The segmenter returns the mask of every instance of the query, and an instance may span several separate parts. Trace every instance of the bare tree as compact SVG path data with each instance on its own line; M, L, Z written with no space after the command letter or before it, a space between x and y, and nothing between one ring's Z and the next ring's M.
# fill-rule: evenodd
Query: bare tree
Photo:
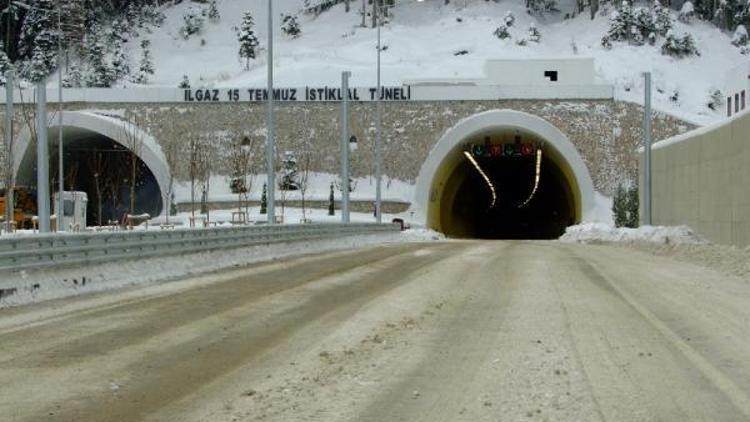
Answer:
M144 137L143 133L140 129L140 119L134 115L125 119L125 125L121 127L121 138L125 141L125 145L128 149L128 154L129 174L128 178L129 186L129 212L131 215L135 214L136 204L136 197L135 193L139 177L139 173L140 155L142 154L144 142Z
M179 146L178 141L181 137L177 137L170 139L166 139L162 146L162 150L169 168L169 177L167 189L164 193L163 203L166 210L165 214L166 216L166 223L169 224L169 218L172 206L172 198L174 190L174 179L178 164L179 156ZM172 133L175 133L173 129Z
M189 151L189 175L191 183L191 217L195 218L195 181L199 174L199 170L200 142L195 133L188 133L189 145L188 144Z
M105 175L103 184L106 196L110 203L110 220L119 221L121 216L117 216L121 203L123 186L126 181L126 170L122 165L121 155L117 154L107 154L105 161L105 168L108 170L103 174Z
M105 160L101 151L96 151L96 150L87 156L87 164L92 176L93 176L97 208L97 225L102 227L102 207L104 183L104 174L106 170L105 164Z
M309 187L309 176L311 164L311 160L312 152L310 146L309 147L310 142L306 140L303 145L301 157L300 156L301 171L298 182L301 199L302 213L302 218L303 222L306 222L306 193Z
M238 211L242 212L243 204L243 197L245 202L245 215L248 216L249 200L249 194L252 190L253 181L253 175L249 174L258 138L253 136L243 135L234 137L231 148L232 153L228 157L228 163L233 179L234 188L237 192L238 196Z
M216 132L212 131L203 136L204 141L202 145L203 154L201 156L200 174L202 179L204 198L206 202L206 221L210 221L210 206L209 204L210 182L212 167L215 151Z
M302 214L303 223L307 220L306 213L306 194L309 188L309 175L311 167L313 151L311 141L314 130L309 127L308 120L308 113L305 109L302 114L302 123L298 134L298 138L301 142L299 162L299 168L300 172L298 180L298 184L301 198Z
M206 136L194 132L189 135L189 174L191 182L191 214L194 219L195 215L195 187L196 181L201 182L204 188L206 188L206 175L210 173L210 162Z

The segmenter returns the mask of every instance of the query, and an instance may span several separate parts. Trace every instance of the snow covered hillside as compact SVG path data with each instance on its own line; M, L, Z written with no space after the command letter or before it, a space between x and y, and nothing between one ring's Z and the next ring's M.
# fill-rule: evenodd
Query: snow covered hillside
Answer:
M674 34L692 33L700 55L680 59L660 54L663 38L652 45L635 46L615 41L611 49L602 48L601 39L607 32L613 7L608 2L592 21L586 12L571 19L562 18L573 10L562 4L560 13L539 18L527 14L521 1L504 0L496 3L483 0L467 0L444 6L439 2L398 2L389 24L383 28L383 84L398 85L408 79L431 78L481 78L483 62L492 58L538 58L576 56L595 57L598 76L602 82L614 84L616 99L641 103L643 96L642 71L652 71L654 81L654 105L658 109L700 124L707 124L721 119L724 114L720 106L716 112L708 108L709 92L723 88L725 71L748 60L730 41L730 36L708 23L695 19L688 24L677 21L674 10ZM206 21L201 32L185 40L181 33L187 9L206 6L186 1L164 9L167 18L163 26L139 35L151 40L156 70L150 84L176 87L186 74L193 86L264 86L266 82L265 53L267 29L266 1L219 0L217 4L221 17L218 22ZM341 70L352 70L352 86L374 85L376 76L376 30L361 27L360 2L352 0L352 11L346 14L342 3L317 17L299 13L304 0L275 0L275 81L278 85L339 84ZM238 55L237 28L245 11L252 12L261 49L247 71ZM281 13L298 14L302 35L294 40L279 31ZM509 10L515 17L509 39L500 40L493 34ZM529 42L524 46L516 45L519 39L528 37L528 27L533 23L541 31L540 43ZM138 60L138 42L130 42L133 64ZM464 49L468 54L454 55Z

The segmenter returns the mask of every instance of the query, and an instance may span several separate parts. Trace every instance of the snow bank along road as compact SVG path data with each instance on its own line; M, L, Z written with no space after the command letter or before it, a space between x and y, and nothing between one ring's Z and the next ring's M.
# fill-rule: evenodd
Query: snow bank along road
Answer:
M741 421L750 419L750 284L698 267L619 248L545 242L459 241L396 245L294 258L182 281L118 291L0 311L0 418L4 421L226 421L245 420L396 421L502 421L535 420L564 421Z

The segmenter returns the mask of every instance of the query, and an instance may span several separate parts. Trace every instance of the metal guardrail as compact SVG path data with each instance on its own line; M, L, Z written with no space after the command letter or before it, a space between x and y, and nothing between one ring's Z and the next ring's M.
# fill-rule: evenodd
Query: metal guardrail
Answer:
M366 223L330 224L268 225L150 231L134 231L64 234L50 234L0 238L0 271L9 271L77 265L209 251L259 245L341 237L359 234L373 234L399 231L399 225Z

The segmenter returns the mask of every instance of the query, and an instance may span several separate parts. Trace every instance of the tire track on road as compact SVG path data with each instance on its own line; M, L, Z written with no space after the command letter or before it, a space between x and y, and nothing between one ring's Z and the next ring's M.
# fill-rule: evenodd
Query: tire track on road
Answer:
M258 282L265 285L265 293L281 298L292 295L289 306L275 315L272 307L253 306L254 301L231 296L243 294L235 289L219 288L207 292L193 291L137 304L137 308L151 318L159 318L159 309L167 309L164 322L154 321L162 329L155 331L140 319L143 331L126 327L117 331L118 336L130 336L115 343L120 349L187 324L197 324L195 336L129 357L129 362L117 362L117 368L97 372L91 376L105 385L110 376L128 376L125 385L114 393L106 390L93 394L89 392L44 406L34 405L39 412L31 411L27 420L37 420L41 415L54 414L56 420L105 420L112 421L139 420L174 401L192 393L218 377L253 361L321 318L335 314L343 321L365 303L397 286L435 261L449 256L455 249L440 245L411 245L383 251L370 251L357 259L359 264L326 261L300 266L284 274L275 271L276 278L266 275L266 279ZM293 297L293 288L325 279L338 277L345 281L323 288L308 297ZM85 349L92 343L88 339L74 347L68 347L67 351L89 357L106 358L112 348L99 347L97 356ZM217 313L227 314L207 327L201 327L195 322ZM198 299L202 301L199 313L185 312L184 306ZM416 257L411 251L428 248L434 253ZM243 293L255 298L264 291L250 289ZM253 283L249 280L222 284L226 287L238 283ZM81 363L87 369L79 357L69 364ZM276 284L288 283L285 290Z
M716 367L705 357L686 342L650 310L638 301L620 286L618 281L609 277L601 267L579 251L573 251L574 263L586 277L589 282L611 295L613 299L626 305L648 325L656 331L672 349L680 353L710 384L724 395L734 407L738 413L742 415L742 420L750 420L750 399L745 391L741 388L729 377Z

